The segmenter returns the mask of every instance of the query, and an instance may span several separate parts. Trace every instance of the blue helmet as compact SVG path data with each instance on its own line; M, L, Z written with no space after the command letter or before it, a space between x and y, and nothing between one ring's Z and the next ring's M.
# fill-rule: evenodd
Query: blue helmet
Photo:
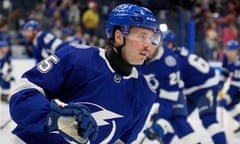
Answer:
M239 43L237 43L239 42L235 40L231 40L227 42L226 46L226 50L238 50L240 47Z
M40 25L39 25L38 21L34 20L30 20L24 24L23 27L24 30L39 30L40 29Z
M3 40L4 41L0 41L0 48L7 47L8 47L8 42Z
M176 44L176 37L175 33L171 30L169 30L167 31L162 33L162 40L164 44L166 44L171 43Z
M157 28L157 21L154 15L149 9L132 4L122 4L113 9L109 15L105 28L106 32L108 38L112 38L113 36L114 29L117 25L118 26L121 28L121 32L125 35L127 35L130 27L134 26L146 28L153 30L155 32Z
M64 33L62 34L69 35L73 35L74 33L72 29L70 28L64 28L62 32Z

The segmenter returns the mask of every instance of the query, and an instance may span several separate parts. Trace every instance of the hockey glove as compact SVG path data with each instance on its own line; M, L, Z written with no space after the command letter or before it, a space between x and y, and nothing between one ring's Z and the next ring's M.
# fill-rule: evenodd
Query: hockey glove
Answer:
M151 127L144 130L144 134L145 134L147 138L151 140L162 139L163 135L164 135L164 131L162 127L159 125L155 123L155 125L154 123Z
M47 124L49 132L55 131L59 131L60 136L61 135L69 142L73 141L79 143L87 143L89 139L90 140L95 140L97 136L98 132L98 127L88 108L85 106L81 104L77 103L72 103L66 104L60 101L61 100L53 99L55 100L51 100L50 105L51 110L52 110L48 115L48 124Z
M228 105L228 104L226 99L223 98L218 101L219 106L220 106L224 107Z

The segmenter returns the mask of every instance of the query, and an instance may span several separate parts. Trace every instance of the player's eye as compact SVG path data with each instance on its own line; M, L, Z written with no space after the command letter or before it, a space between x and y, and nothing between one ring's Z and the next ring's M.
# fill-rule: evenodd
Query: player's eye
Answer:
M143 34L141 34L137 36L138 40L145 42L148 41L152 41L153 38L151 37L149 37Z

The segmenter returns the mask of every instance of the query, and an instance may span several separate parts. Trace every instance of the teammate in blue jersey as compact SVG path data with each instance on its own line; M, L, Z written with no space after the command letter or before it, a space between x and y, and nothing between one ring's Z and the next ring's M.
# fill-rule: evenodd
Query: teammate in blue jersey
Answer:
M10 56L9 52L10 54L9 46L7 41L1 40L0 43L0 97L2 101L8 102L8 96L10 92L11 81L13 81L14 80L12 75L11 72L11 67L9 62Z
M21 79L13 90L13 94L10 100L10 112L13 120L18 124L13 133L29 144L64 144L73 141L77 143L85 143L89 140L93 144L105 143L110 144L118 140L126 143L130 143L136 139L137 135L142 128L144 124L149 111L157 96L148 88L148 83L143 75L136 69L135 65L141 65L147 57L153 41L155 31L157 27L156 19L152 12L146 8L131 4L121 4L112 10L108 18L106 25L106 32L111 46L107 50L74 43L66 45L58 50L54 54L43 60L35 67L23 74Z
M62 32L63 34L63 40L66 42L70 42L68 43L73 42L81 44L83 43L83 40L76 36L74 34L73 30L70 28L64 28Z
M199 116L201 120L203 125L207 131L210 135L212 139L215 144L226 144L226 138L223 129L217 119L216 109L217 105L217 91L218 93L220 75L218 71L211 67L203 58L199 57L194 54L188 52L188 50L183 47L176 47L176 39L174 31L169 30L163 34L163 45L173 50L177 57L178 63L179 61L182 77L184 84L184 95L186 96L189 114L196 108L200 109L199 110Z
M225 93L221 96L223 97L219 100L219 103L220 105L225 107L225 108L236 121L240 122L240 111L235 107L239 104L240 100L240 96L239 98L240 92L240 61L239 52L240 46L237 40L231 40L227 42L225 49L225 53L223 59L222 65L222 69L223 83L227 83L227 81L229 81L229 85L227 89L226 87ZM236 129L235 132L239 132L240 131L240 127Z
M139 67L141 71L143 71L147 79L152 82L152 88L156 93L158 97L156 103L160 103L160 107L157 110L153 115L151 119L152 119L153 123L150 127L144 130L144 132L149 139L155 139L151 136L156 135L158 136L155 138L163 138L164 144L170 143L174 140L169 133L175 133L180 139L181 143L191 144L195 144L199 142L198 138L194 132L194 131L190 125L187 121L187 117L188 113L187 111L186 102L183 95L183 84L181 81L180 70L179 65L174 53L170 50L168 48L164 48L159 45L151 49L148 57L149 59L144 64Z
M12 75L12 71L11 56L11 44L10 37L8 29L8 22L6 17L0 14L0 97L2 100L7 102L7 97L9 94L11 83L14 79Z
M51 33L47 31L41 30L40 29L40 25L38 21L34 20L28 20L23 26L23 33L26 38L28 42L32 44L32 52L33 56L36 60L38 62L52 54L60 47L64 44L62 40Z
M10 46L11 45L11 41L10 36L8 29L9 29L8 26L8 19L4 16L1 14L0 15L0 40L3 41L7 41L8 45Z

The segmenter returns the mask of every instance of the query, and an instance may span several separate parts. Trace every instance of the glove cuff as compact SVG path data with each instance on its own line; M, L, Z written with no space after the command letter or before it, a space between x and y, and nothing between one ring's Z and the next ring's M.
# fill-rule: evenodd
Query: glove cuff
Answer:
M58 126L56 122L60 116L59 113L55 112L56 111L52 111L48 114L47 118L48 116L47 123L47 129L49 132L58 130Z
M160 119L156 121L156 125L157 124L162 128L164 132L163 131L164 134L169 133L174 133L174 130L170 123L166 120L164 119Z

